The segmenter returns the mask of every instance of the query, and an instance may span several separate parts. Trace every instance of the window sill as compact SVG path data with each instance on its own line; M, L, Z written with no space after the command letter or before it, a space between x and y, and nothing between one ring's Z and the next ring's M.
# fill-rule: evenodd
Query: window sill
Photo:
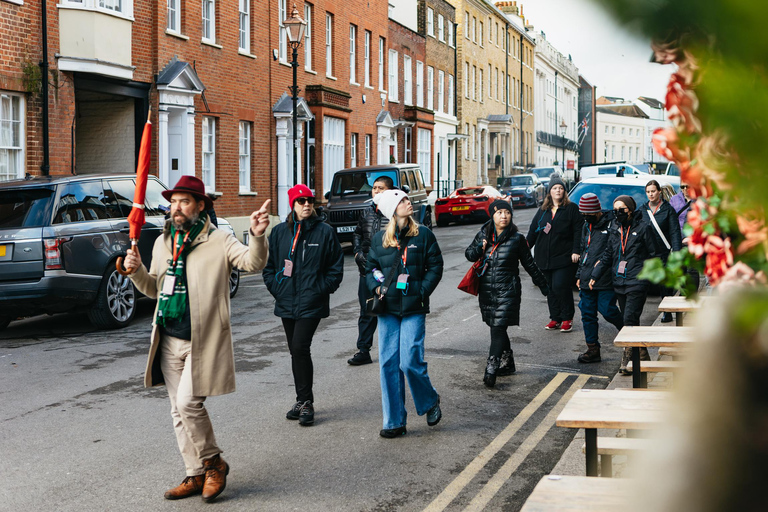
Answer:
M189 37L180 33L166 29L165 34L171 36L187 41L188 39L189 41Z
M7 2L13 4L19 5L23 5L23 0L4 0Z
M109 9L92 6L86 7L85 6L71 3L60 3L55 6L59 9L65 9L87 11L96 12L129 21L134 22L133 12L125 13ZM24 5L23 0L3 0L9 3L17 5Z
M317 75L317 73L316 71L311 69L312 68L303 68L306 70L304 71L313 75Z
M212 195L218 198L224 195L222 194L224 193L208 188L210 187L206 187L206 194Z
M220 49L223 49L223 46L218 44L213 41L204 39L201 39L201 44L209 46Z
M252 59L256 59L257 57L244 50L240 49L238 49L238 54Z
M387 95L386 94L389 92L386 90L384 90L380 88L379 91L379 93Z
M351 87L352 86L355 86L360 87L361 84L360 84L356 82L350 82Z
M258 194L257 192L241 191L243 190L240 190L238 195L241 196L257 196Z
M326 73L326 78L332 80L336 81L339 80L335 77L331 75L327 74Z
M292 68L292 64L290 62L283 60L278 60L278 63L283 66L287 67Z
M387 100L391 103L399 104L400 102L397 100L391 99L389 99Z
M369 85L365 85L364 87L365 89L374 90L374 88L373 87Z

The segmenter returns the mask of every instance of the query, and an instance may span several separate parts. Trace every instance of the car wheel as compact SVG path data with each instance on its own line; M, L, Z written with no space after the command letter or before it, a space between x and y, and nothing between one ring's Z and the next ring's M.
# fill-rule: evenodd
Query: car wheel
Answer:
M135 315L137 294L135 287L129 277L120 275L113 267L108 270L103 279L95 302L88 312L88 318L94 326L105 329L120 328L124 327L132 321Z
M233 298L236 294L239 288L240 280L240 273L239 269L233 268L229 278L229 288L230 298Z
M449 221L444 217L442 217L437 219L437 226L440 227L446 227L449 225Z
M431 230L433 228L432 219L432 213L430 208L425 209L425 219L423 219L423 225L429 229Z

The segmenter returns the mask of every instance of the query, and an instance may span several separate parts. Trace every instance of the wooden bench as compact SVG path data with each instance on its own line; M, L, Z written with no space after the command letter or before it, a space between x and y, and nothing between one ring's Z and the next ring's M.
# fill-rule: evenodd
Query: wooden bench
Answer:
M640 361L640 372L652 373L657 372L676 372L681 370L687 366L684 362L676 361ZM627 366L627 370L633 371L633 363L631 360Z
M611 480L591 477L546 475L539 482L522 507L521 512L546 512L555 511L584 512L614 512L625 509L631 506L632 486L637 484L631 479L615 479Z
M632 348L632 360L635 364L639 363L639 347L671 347L678 348L690 346L694 339L694 331L692 327L652 326L625 326L619 332L614 340L614 345L624 348L628 347ZM633 371L633 387L638 388L647 387L647 374L640 371L638 366L638 371Z
M611 477L613 472L612 467L612 460L614 455L625 455L627 456L647 451L652 447L651 440L641 438L615 437L598 437L598 445L597 450L600 460L600 473L602 477ZM582 452L586 454L586 443L582 447Z
M582 389L574 394L556 419L556 425L561 427L585 429L586 453L586 468L587 476L597 476L598 450L597 429L649 429L661 425L666 417L671 401L671 394L667 391L648 390L643 392L622 389L606 390Z
M666 356L671 357L674 359L684 359L689 355L689 351L683 348L671 347L659 347L659 356Z

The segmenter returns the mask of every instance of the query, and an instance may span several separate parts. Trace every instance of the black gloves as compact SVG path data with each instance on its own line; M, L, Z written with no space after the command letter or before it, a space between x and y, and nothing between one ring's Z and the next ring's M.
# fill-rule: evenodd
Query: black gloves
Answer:
M354 260L357 265L361 274L364 274L366 266L367 260L366 255L361 251L357 253L356 252Z

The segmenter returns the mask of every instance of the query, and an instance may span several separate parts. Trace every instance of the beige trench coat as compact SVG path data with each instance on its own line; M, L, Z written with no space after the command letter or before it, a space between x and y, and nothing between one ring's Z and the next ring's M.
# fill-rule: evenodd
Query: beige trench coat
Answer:
M235 392L235 373L234 356L230 322L229 276L233 267L252 272L262 270L266 263L268 255L267 236L251 236L249 247L244 246L232 235L216 228L208 220L205 227L192 244L194 248L186 262L186 272L192 334L190 360L186 363L191 365L194 396L212 396ZM146 296L156 299L161 289L171 255L170 221L166 223L163 235L156 239L153 249L151 267L149 271L143 265L130 277L138 289ZM160 367L160 331L155 321L157 310L156 306L152 324L151 343L144 381L145 388L165 384Z

